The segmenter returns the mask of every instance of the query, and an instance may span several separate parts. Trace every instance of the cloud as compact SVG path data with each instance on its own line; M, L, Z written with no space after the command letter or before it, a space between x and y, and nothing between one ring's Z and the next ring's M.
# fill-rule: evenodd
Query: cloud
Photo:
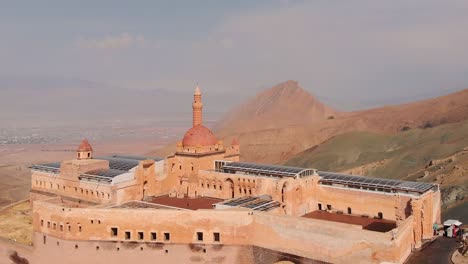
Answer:
M145 38L141 35L134 36L126 32L124 32L119 35L115 36L109 35L99 38L82 38L77 41L76 45L81 48L88 49L122 49L134 47L145 47L147 43L146 42Z
M54 36L46 37L32 34L34 41L23 41L22 37L32 35L16 30L11 30L11 34L19 32L17 46L7 42L0 42L0 55L5 55L9 64L0 65L1 72L25 71L25 65L30 72L60 73L67 76L79 74L81 78L148 89L159 87L189 91L197 80L206 92L236 90L240 96L253 94L253 89L259 90L288 79L297 79L304 88L317 95L333 99L336 107L350 109L375 106L371 101L380 100L391 104L393 97L408 98L420 94L431 94L435 91L468 87L468 53L465 46L468 41L468 15L468 0L448 0L443 2L436 0L397 0L385 2L368 0L344 1L289 1L278 4L238 10L209 20L188 21L197 25L195 30L176 30L187 21L179 21L174 24L162 17L160 22L161 28L153 27L152 22L138 19L112 25L87 21L84 28L77 28L74 32L85 32L70 45L68 34L71 29L67 27L62 51L62 41L52 41ZM43 51L54 48L62 53L51 61L50 52L38 52L38 43ZM138 28L138 33L123 30L105 34L114 28ZM23 45L24 52L12 53L10 47L17 49ZM28 59L27 63L16 61L23 57ZM10 29L0 25L0 31Z
M468 33L465 29L468 25L468 3L461 1L449 1L443 4L437 1L421 1L409 2L400 0L390 2L360 1L349 3L326 1L292 3L286 7L254 10L231 16L218 25L205 40L199 40L191 54L204 63L202 70L213 75L248 82L251 87L270 84L288 79L296 79L313 93L344 101L373 100L378 97L388 99L390 103L393 97L404 97L441 90L448 87L455 89L465 88L468 83L468 54L465 47L468 40ZM224 40L232 40L235 44L228 51L225 47Z

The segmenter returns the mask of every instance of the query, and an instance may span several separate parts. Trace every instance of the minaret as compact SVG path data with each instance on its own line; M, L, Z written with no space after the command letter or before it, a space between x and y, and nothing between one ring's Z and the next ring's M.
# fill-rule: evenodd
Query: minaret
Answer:
M199 87L197 84L197 86L194 93L194 100L192 105L193 109L193 127L200 125L202 125L202 110L203 106L201 96L201 92Z

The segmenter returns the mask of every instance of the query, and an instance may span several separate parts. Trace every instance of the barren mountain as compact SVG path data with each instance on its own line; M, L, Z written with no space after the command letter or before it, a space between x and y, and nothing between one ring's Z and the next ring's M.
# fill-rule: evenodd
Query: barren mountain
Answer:
M302 88L296 81L289 80L259 93L255 97L243 104L237 107L226 115L215 128L220 135L234 133L271 129L283 128L294 125L312 124L319 121L326 120L328 117L337 115L337 111L323 104L313 96Z
M425 128L437 126L441 124L457 122L468 119L468 89L455 93L440 97L408 104L389 106L361 111L351 112L338 112L321 103L303 89L295 81L289 81L262 92L246 103L236 108L223 119L215 129L215 133L227 143L233 137L238 137L241 145L242 160L272 163L281 163L300 152L313 147L335 136L352 131L363 131L393 134L416 128Z

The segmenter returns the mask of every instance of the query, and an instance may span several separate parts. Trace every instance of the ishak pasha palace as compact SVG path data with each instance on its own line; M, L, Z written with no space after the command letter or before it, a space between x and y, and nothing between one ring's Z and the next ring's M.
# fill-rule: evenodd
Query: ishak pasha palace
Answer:
M32 166L32 186L30 195L33 211L33 230L34 258L41 263L236 263L274 263L286 260L295 263L403 263L412 252L433 236L433 223L440 223L441 196L438 184L433 184L374 178L319 171L315 169L250 163L240 160L240 143L234 138L230 144L223 144L203 123L201 90L197 87L193 99L193 124L174 148L174 153L164 158L122 155L96 157L89 142L85 139L78 146L75 159Z

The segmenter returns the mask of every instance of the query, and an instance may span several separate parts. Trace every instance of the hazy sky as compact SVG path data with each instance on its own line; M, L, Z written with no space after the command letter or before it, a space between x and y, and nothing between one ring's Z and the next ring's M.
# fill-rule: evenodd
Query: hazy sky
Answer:
M182 91L192 91L196 82L200 83L203 91L232 92L238 90L241 97L288 79L297 80L309 91L344 108L370 106L376 102L391 102L391 98L402 99L443 93L468 87L468 1L431 0L351 1L318 0L304 1L281 0L259 1L246 0L226 1L215 0L205 1L115 1L84 0L76 1L0 1L0 78L18 77L75 78L133 89L160 89Z

